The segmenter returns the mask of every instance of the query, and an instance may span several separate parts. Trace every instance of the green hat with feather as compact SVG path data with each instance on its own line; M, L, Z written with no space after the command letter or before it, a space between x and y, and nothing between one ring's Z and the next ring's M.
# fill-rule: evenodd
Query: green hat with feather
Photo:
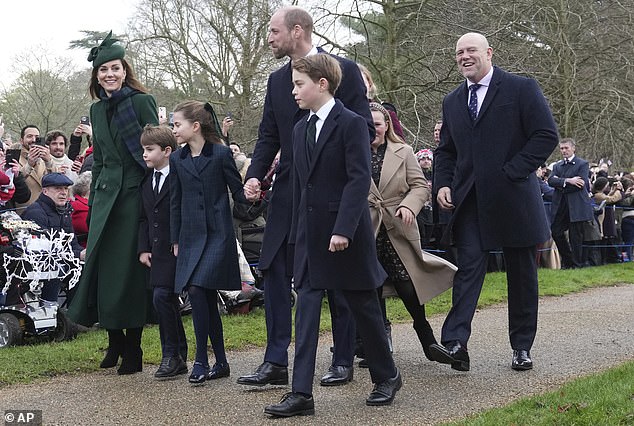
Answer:
M120 40L112 38L112 31L109 33L99 46L93 47L91 50L87 60L93 62L93 69L107 62L117 59L123 59L125 54L125 48L119 44L114 44Z

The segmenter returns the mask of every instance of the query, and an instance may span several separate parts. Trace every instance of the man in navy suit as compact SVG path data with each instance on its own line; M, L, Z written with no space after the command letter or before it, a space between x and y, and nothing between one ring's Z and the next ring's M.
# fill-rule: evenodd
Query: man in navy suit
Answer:
M551 175L548 180L548 184L555 189L552 197L551 216L551 232L559 252L563 269L582 267L584 263L583 254L583 222L594 220L594 213L589 194L590 190L589 179L589 165L587 161L575 155L576 144L573 138L565 138L560 141L559 146L563 159L555 164ZM567 239L564 231L569 231Z
M143 150L143 158L149 168L141 187L142 206L139 225L138 242L139 261L150 269L150 282L153 288L153 304L158 318L162 355L162 361L154 376L158 380L165 380L188 372L186 363L188 348L184 329L180 313L178 296L175 292L175 280L176 258L173 254L170 236L170 194L168 178L170 172L169 159L172 152L178 148L171 129L166 126L148 126L144 129L140 139Z
M341 80L341 70L337 60L324 53L293 60L293 93L299 106L310 111L310 117L296 124L293 134L293 218L289 242L295 249L294 275L298 298L295 320L296 334L292 392L285 394L280 403L267 406L264 411L269 415L285 417L314 414L314 402L312 394L322 299L325 290L338 290L349 304L363 342L374 388L366 400L367 405L389 405L403 382L391 356L376 290L386 278L386 273L378 262L368 205L363 202L371 182L370 141L365 131L364 119L343 106L341 102L334 99L334 93Z
M443 121L440 144L435 153L435 172L433 184L437 191L437 202L441 208L454 211L443 238L456 246L458 270L454 279L452 307L443 325L441 345L432 345L435 361L451 365L456 370L467 371L470 367L467 343L471 333L471 324L486 272L489 251L502 246L507 269L509 324L510 343L513 350L512 369L525 370L532 368L530 353L537 327L538 287L536 257L536 245L549 239L550 234L539 187L534 172L549 156L558 142L556 126L548 105L535 80L510 74L492 65L492 50L483 34L467 33L458 40L456 47L457 66L467 80L444 98L443 105Z
M314 54L321 50L312 45L311 37L313 25L311 16L304 10L298 7L284 7L273 14L270 21L268 42L275 57L279 59L287 56L292 60L269 76L262 120L260 124L258 139L246 177L245 195L252 200L257 196L261 182L279 150L280 154L279 164L270 201L263 243L258 268L264 272L265 310L267 330L267 344L264 361L253 374L240 377L237 383L247 385L288 384L288 348L291 338L291 300L292 252L287 249L291 221L292 191L290 179L292 164L292 132L294 124L307 116L307 110L300 110L291 93L293 88L291 62L298 58ZM354 355L354 323L347 305L334 291L328 293L333 322L334 353L331 367L322 380L322 385L334 385L346 383L352 379L352 363ZM343 71L343 77L337 96L345 106L366 119L369 136L374 137L373 121L365 94L366 88L356 63L342 58L338 58Z

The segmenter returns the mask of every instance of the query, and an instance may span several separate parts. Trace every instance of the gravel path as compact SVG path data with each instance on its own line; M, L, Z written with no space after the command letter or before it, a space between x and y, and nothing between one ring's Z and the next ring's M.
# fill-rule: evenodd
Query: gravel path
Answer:
M503 405L514 399L551 389L573 378L611 367L634 358L634 324L632 317L634 302L634 285L601 288L563 297L548 297L541 300L538 336L532 351L535 368L527 373L510 370L511 351L508 343L506 305L491 307L477 312L473 324L473 335L469 345L472 371L464 373L452 370L447 366L427 361L409 324L393 325L396 364L402 369L405 384L391 407L365 407L364 400L371 387L367 370L356 368L354 381L347 386L331 388L315 387L316 416L271 420L261 412L266 404L276 402L288 387L269 387L255 390L235 384L236 377L251 372L261 361L263 351L259 349L228 353L232 370L231 378L218 380L196 388L190 387L185 377L166 382L155 382L152 376L157 366L146 366L142 373L130 376L119 376L112 370L83 375L58 377L35 384L0 388L0 412L6 409L42 409L44 424L107 424L140 425L215 424L282 425L288 424L325 425L346 424L425 425L460 418L484 409ZM323 336L319 350L316 381L328 367L330 336ZM434 330L440 330L443 316L430 319Z

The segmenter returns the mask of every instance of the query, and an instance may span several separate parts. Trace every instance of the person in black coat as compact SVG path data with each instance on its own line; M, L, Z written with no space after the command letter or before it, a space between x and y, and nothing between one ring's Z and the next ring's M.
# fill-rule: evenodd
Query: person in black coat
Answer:
M594 220L594 212L589 194L590 190L589 177L589 162L575 155L576 144L573 138L564 138L559 143L560 151L564 159L559 161L553 166L553 170L548 180L548 184L555 189L552 198L552 204L550 214L552 235L561 257L562 269L583 267L584 263L583 249L584 233L584 222Z
M486 272L489 251L502 246L506 264L508 287L509 335L513 354L511 367L519 371L533 368L530 353L537 328L538 286L536 261L537 245L549 239L550 234L539 186L534 172L551 154L558 142L557 129L548 104L536 82L532 79L510 74L492 65L492 50L483 34L466 33L456 43L456 59L459 70L466 80L444 98L443 105L443 120L440 144L435 153L434 187L437 191L437 200L440 207L454 211L443 237L444 242L456 245L458 270L454 280L452 306L443 325L440 345L431 345L436 361L449 364L456 370L467 371L470 367L467 345L471 332L471 324Z
M187 372L186 360L188 348L184 329L180 313L180 305L178 295L175 290L175 282L176 258L173 254L170 239L170 189L168 181L170 175L169 156L178 148L170 127L146 125L140 139L143 150L143 157L148 167L148 172L141 186L141 194L142 204L139 229L138 249L140 262L150 268L150 283L153 288L153 304L158 318L162 355L162 361L154 376L160 380L174 377Z
M42 192L38 198L25 210L22 216L23 220L30 220L36 223L42 228L48 230L62 230L68 233L73 233L71 216L72 208L68 200L69 194L69 186L73 186L73 182L63 174L59 173L51 173L46 175L42 179ZM57 279L46 280L42 288L41 298L48 301L57 302L61 284L61 281ZM79 244L75 235L72 240L72 249L75 256L83 260L86 251Z
M292 157L292 136L293 126L307 117L308 112L297 107L291 92L293 87L290 61L269 76L262 120L259 127L258 138L246 177L245 189L250 189L257 195L249 201L256 201L260 185L279 150L280 158L267 215L267 220L258 267L264 275L266 325L267 329L267 344L263 362L254 373L240 377L237 383L247 385L288 384L288 349L291 339L292 320L291 311L291 282L293 263L292 254L287 248L291 219L292 192L291 183ZM268 43L277 59L288 56L291 60L324 51L312 45L311 37L313 23L310 14L298 7L290 6L276 11L271 18ZM324 385L344 384L351 380L355 338L354 325L350 309L332 290L328 295L331 312L334 346L332 365L322 379ZM370 139L374 139L374 126L365 94L366 88L357 64L349 60L337 57L343 70L342 82L335 96L348 108L365 118Z
M295 352L291 393L285 394L280 403L267 406L264 412L274 416L314 415L314 403L312 389L319 332L321 305L325 290L337 289L350 307L365 348L365 354L374 388L366 400L367 405L390 405L402 383L400 372L396 367L390 352L376 290L388 276L378 262L370 213L366 200L371 181L370 154L370 143L363 118L343 106L333 95L341 79L341 70L336 60L326 53L293 60L294 95L300 107L311 111L309 120L302 120L296 124L293 133L293 216L289 244L294 247L294 276L298 297L295 320Z

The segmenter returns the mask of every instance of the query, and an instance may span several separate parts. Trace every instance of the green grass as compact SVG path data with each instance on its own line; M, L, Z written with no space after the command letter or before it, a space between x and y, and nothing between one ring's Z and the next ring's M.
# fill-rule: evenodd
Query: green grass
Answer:
M634 425L634 362L627 362L621 366L567 383L559 389L542 395L521 399L503 408L488 410L460 421L448 424L469 426L528 425L532 426L547 425Z
M95 371L103 355L103 351L107 345L107 337L104 330L94 330L80 335L74 341L58 343L43 343L0 349L0 386L19 383L27 383L56 375ZM540 270L540 295L545 296L558 296L592 287L609 286L621 283L632 283L634 275L634 262L626 264L620 264L574 270ZM224 333L227 350L242 350L254 347L263 347L266 342L266 333L263 309L256 309L248 315L223 317ZM504 273L492 273L487 275L480 300L479 307L506 301L506 279ZM144 363L159 364L161 357L160 345L157 326L147 326L143 334ZM449 290L426 305L428 315L445 314L449 309L452 300ZM391 321L396 323L412 321L399 299L388 299L388 315ZM192 354L195 346L191 317L184 317L185 328ZM330 330L330 314L325 303L322 312L321 330L325 332Z

